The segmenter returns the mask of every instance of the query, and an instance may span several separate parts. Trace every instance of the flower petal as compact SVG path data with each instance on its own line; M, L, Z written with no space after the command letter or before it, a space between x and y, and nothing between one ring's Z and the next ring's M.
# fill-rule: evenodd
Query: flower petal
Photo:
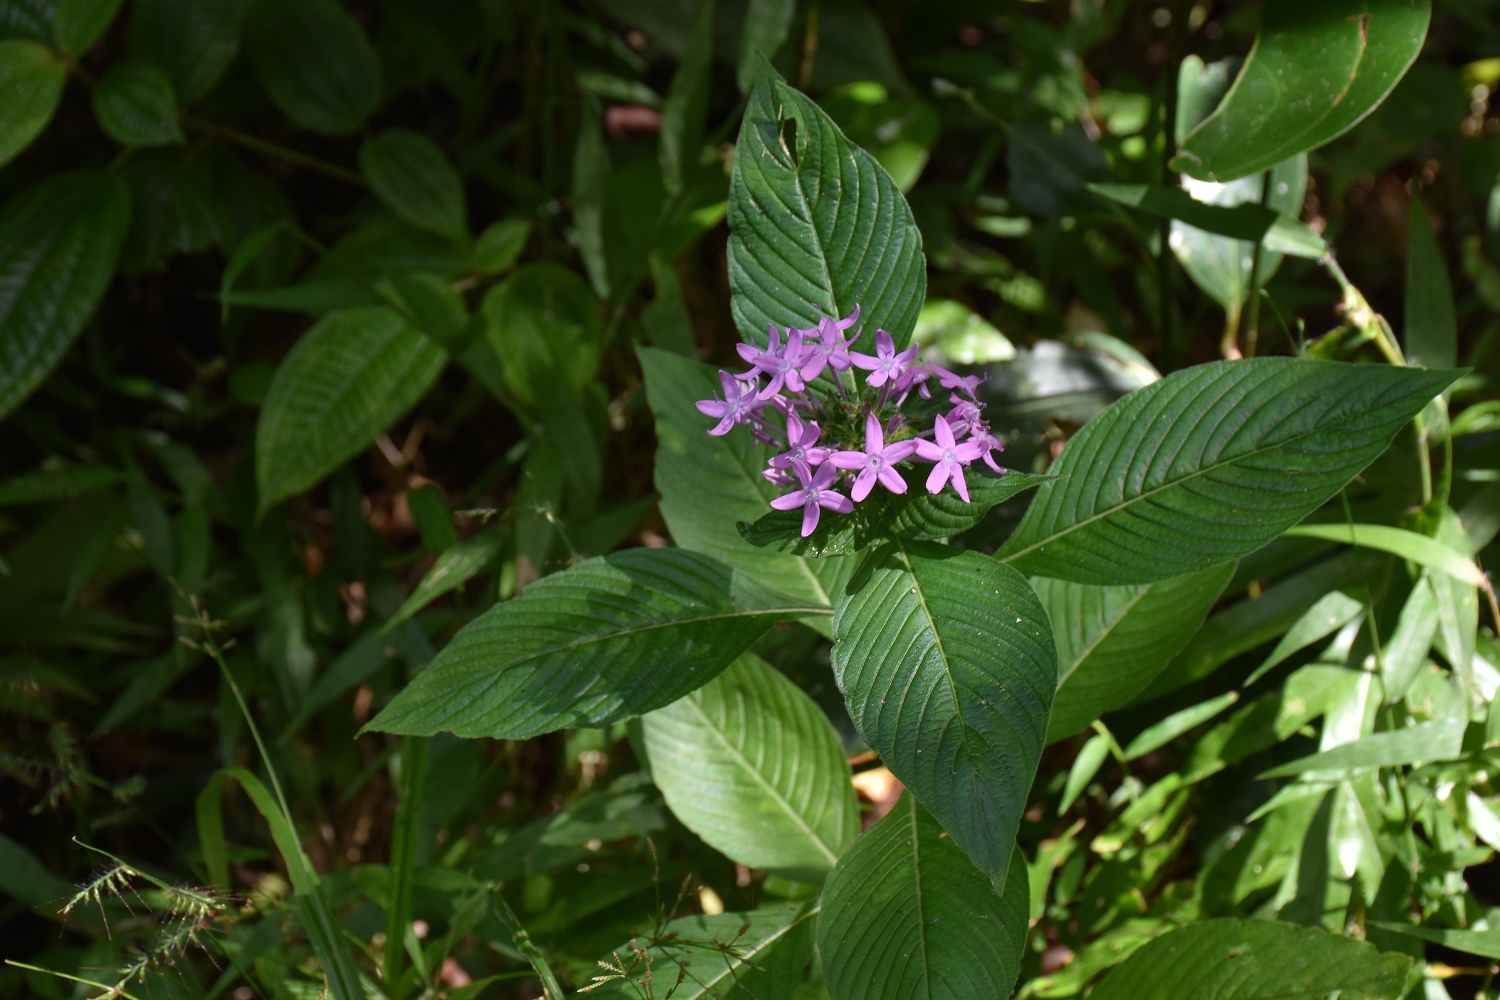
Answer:
M970 498L962 467L954 465L952 469L952 482L956 490L965 503L970 503Z
M926 488L930 494L936 494L940 492L948 479L952 463L942 461L934 466L926 481Z
M785 511L792 510L804 505L805 501L804 491L800 488L793 492L771 500L770 505L775 509Z
M887 465L882 468L878 474L879 481L886 489L895 494L903 494L907 491L908 485L901 474L895 469Z
M921 439L914 441L916 454L919 459L929 462L940 462L943 457L943 449L932 442Z
M877 477L876 471L872 468L866 467L855 479L851 492L851 496L855 502L861 502L866 499L874 487Z
M839 513L847 514L853 512L853 504L851 500L842 494L832 491L824 491L819 496L818 502L821 506Z
M816 503L807 503L803 508L803 520L800 534L804 537L811 535L818 525L821 511L820 506Z
M884 449L883 435L879 419L872 412L867 415L865 431L866 449L867 454L880 454Z
M941 414L935 418L934 425L935 439L938 446L942 449L953 449L956 444L953 432L948 422Z

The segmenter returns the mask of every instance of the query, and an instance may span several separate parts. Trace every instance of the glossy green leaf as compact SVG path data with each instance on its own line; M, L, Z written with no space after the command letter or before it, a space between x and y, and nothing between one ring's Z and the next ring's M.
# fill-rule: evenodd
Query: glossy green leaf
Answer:
M1217 362L1180 371L1130 394L1090 421L1070 441L1050 472L1064 478L1044 485L1001 556L1024 572L1095 584L1145 583L1200 570L1253 552L1325 502L1384 450L1398 429L1456 377L1456 373L1280 358L1264 358L1235 362Z
M695 160L700 146L708 107L709 76L713 55L714 0L693 0L690 18L689 39L671 83L664 106L659 144L659 156L663 185L668 195L674 197L682 193L684 168Z
M115 176L82 171L57 175L25 190L0 208L0 418L6 415L24 400L55 367L91 315L111 280L130 217L130 203L124 184Z
M1244 682L1248 686L1292 655L1338 631L1363 613L1365 608L1364 603L1348 596L1341 591L1334 590L1318 600L1287 630L1270 654Z
M1254 173L1327 143L1355 125L1384 100L1421 51L1431 14L1430 0L1326 0L1312 4L1291 0L1271 0L1263 7L1260 33L1239 75L1216 110L1187 136L1171 166L1200 180L1227 182Z
M1421 198L1414 196L1411 200L1406 284L1405 325L1405 352L1409 363L1435 369L1448 369L1457 366L1457 322L1452 287L1447 267Z
M263 406L256 436L256 475L261 512L287 497L306 490L365 448L423 397L447 364L446 352L389 308L375 305L330 313L304 334L280 365Z
M163 72L151 65L139 63L126 63L110 68L91 95L95 116L104 132L121 145L144 147L182 144L185 140L177 120L177 105L170 81Z
M782 674L751 653L743 655L711 682L668 706L643 716L642 725L652 778L677 818L718 852L753 869L791 871L810 882L830 870L859 831L859 812L842 744L818 705Z
M441 148L424 134L403 128L390 128L365 141L359 151L360 170L376 195L399 217L413 226L456 239L462 238L468 231L466 202L460 178Z
M1056 651L1047 614L1022 576L990 557L929 542L900 541L868 558L839 600L834 620L833 667L856 728L892 772L937 816L959 846L986 872L1003 877L1045 738L1047 719L1057 685Z
M1124 757L1128 760L1135 760L1150 753L1213 718L1238 701L1239 693L1232 691L1173 713L1144 730L1124 748Z
M493 563L498 556L504 543L504 533L502 528L492 528L458 543L441 554L424 575L409 597L382 627L381 632L389 631L424 608L438 597L462 586Z
M6 163L27 147L50 122L60 101L67 74L66 65L46 45L27 39L0 39L0 165Z
M239 51L241 27L251 0L133 0L129 42L131 59L153 65L167 74L180 101L190 102L206 96L219 81Z
M519 739L562 728L607 725L667 705L716 677L776 620L816 612L818 608L764 603L763 595L747 596L727 567L708 557L678 549L632 549L588 561L530 584L522 597L496 605L460 631L435 660L369 724L374 730L421 735L447 730L462 736Z
M1372 920L1371 925L1396 933L1436 943L1457 951L1492 959L1500 959L1500 931L1495 929L1478 931L1431 927Z
M354 133L378 107L382 96L380 62L358 22L335 0L253 0L245 26L247 46L251 64L273 102L297 124L328 136Z
M1416 582L1402 609L1394 631L1385 642L1381 657L1382 681L1388 703L1403 699L1425 664L1439 625L1437 598L1428 573L1423 573Z
M483 307L490 341L503 361L507 386L522 400L533 405L561 387L580 392L598 370L603 348L604 329L596 296L578 274L551 262L524 266L486 296Z
M110 466L91 464L78 464L51 471L24 474L0 482L0 506L31 503L59 499L69 499L112 485L120 480L121 473Z
M1394 1000L1403 994L1411 959L1404 955L1379 952L1374 945L1317 929L1271 920L1218 919L1198 922L1165 934L1142 947L1097 986L1091 996L1098 1000L1321 1000L1335 991L1344 1000Z
M1028 924L1029 886L1023 855L1012 847L1002 896L990 891L988 874L978 869L912 795L904 795L891 812L856 841L826 881L818 927L818 942L825 982L833 1000L964 1000L1009 997L1015 983Z
M760 59L772 60L786 41L791 31L796 9L795 0L749 0L740 34L740 49L737 67L737 81L741 92L748 92L754 83Z
M925 298L926 274L921 237L908 205L887 172L868 154L849 141L815 103L786 84L763 60L741 126L730 187L728 264L732 313L743 341L765 343L768 323L809 327L818 323L820 307L829 314L850 315L858 305L865 323L860 350L870 350L876 326L890 332L898 346L907 343Z
M1013 360L1016 355L1015 347L999 330L970 308L959 302L947 299L930 298L923 304L914 333L915 339L927 348L936 349L948 361L959 364L986 364Z
M471 257L476 268L487 274L499 274L509 270L524 250L531 231L531 224L525 220L507 219L491 224L476 238Z
M1290 536L1315 538L1385 551L1422 566L1436 570L1472 586L1484 586L1484 575L1472 560L1437 539L1392 526L1364 524L1317 524L1296 526L1284 532Z
M706 434L712 423L694 408L694 400L711 398L719 383L710 367L659 349L643 348L639 352L649 403L656 418L655 487L661 496L660 509L675 542L684 548L705 553L764 585L797 601L815 606L831 607L852 567L847 558L815 559L783 554L749 544L736 528L736 521L755 522L770 510L768 501L782 492L764 481L760 475L771 452L751 439L743 427L718 438Z
M68 55L77 57L89 50L111 25L120 10L123 0L57 0L54 14L53 35L59 49Z
M1193 574L1151 584L1103 587L1042 578L1031 582L1053 625L1058 651L1059 672L1057 693L1048 730L1049 743L1074 734L1107 711L1124 706L1140 693L1192 639L1234 571L1232 563Z
M1111 738L1103 733L1095 733L1079 751L1069 771L1058 807L1058 816L1064 814L1085 791L1107 759L1110 751Z
M1311 771L1371 770L1380 767L1416 764L1453 758L1461 754L1466 721L1461 719L1421 723L1406 728L1370 734L1321 752L1295 760L1266 771L1261 778L1289 777Z
M1115 184L1090 184L1089 189L1102 197L1156 216L1177 220L1202 231L1252 243L1263 243L1269 251L1314 259L1328 252L1324 239L1293 216L1284 214L1275 207L1254 202L1218 202L1201 200L1188 191L1178 188ZM1298 192L1296 209L1300 209L1300 192ZM1305 162L1302 167L1305 185Z
M656 985L651 992L665 994L670 988L672 1000L789 1000L802 979L813 949L813 934L819 910L815 904L782 903L747 912L683 917L665 924L658 934L639 934L601 959L586 996L638 1000L642 994L639 981L649 976Z

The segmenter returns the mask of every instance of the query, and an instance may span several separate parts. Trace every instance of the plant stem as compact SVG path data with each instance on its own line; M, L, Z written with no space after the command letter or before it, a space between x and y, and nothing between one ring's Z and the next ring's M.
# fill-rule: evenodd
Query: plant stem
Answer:
M501 893L497 884L491 890L492 910L496 916L512 933L516 946L526 957L542 984L546 1000L562 1000L564 993L549 964Z
M240 145L280 160L322 173L332 178L363 187L367 186L365 179L358 173L317 158L243 132L232 127L192 117L184 113L181 120L188 127Z
M25 970L44 974L106 990L107 996L116 997L123 997L127 1000L141 1000L132 994L124 990L121 983L113 986L67 974L57 971L26 964L7 958L5 964Z
M1389 325L1383 317L1373 309L1358 288L1351 283L1337 262L1330 249L1319 261L1339 285L1343 293L1343 304L1345 315L1350 324L1374 342L1389 363L1396 366L1406 367L1406 361Z

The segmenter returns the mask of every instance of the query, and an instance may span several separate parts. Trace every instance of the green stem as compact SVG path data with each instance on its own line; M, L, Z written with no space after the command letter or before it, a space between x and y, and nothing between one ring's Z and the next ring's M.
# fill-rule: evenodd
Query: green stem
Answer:
M390 860L391 896L387 916L385 953L382 979L394 1000L400 1000L406 993L405 985L399 981L402 972L405 934L411 923L412 881L420 832L419 823L427 770L427 740L420 737L405 737L402 742L400 784L400 798L395 819Z
M1258 333L1260 313L1259 277L1264 253L1262 241L1257 241L1252 254L1252 264L1249 277L1249 306L1246 320L1244 357L1251 358L1256 356L1258 345ZM1271 171L1262 174L1262 186L1259 202L1262 207L1267 205L1271 182Z
M367 186L365 179L358 173L320 159L240 131L229 126L207 121L183 114L181 122L188 127L245 147L275 158L322 173L333 178L363 187Z
M1360 291L1349 280L1330 251L1320 258L1319 263L1326 269L1339 285L1343 294L1343 305L1346 319L1354 327L1375 343L1390 365L1405 367L1407 363L1388 323L1373 309Z
M114 986L64 973L19 962L6 958L5 964L25 970L44 974L106 990L108 996L117 997L123 997L127 1000L141 1000L123 989L123 984L118 984Z
M497 918L510 930L517 948L528 960L543 986L545 1000L562 1000L564 993L551 967L501 893L497 884L491 889L492 910Z

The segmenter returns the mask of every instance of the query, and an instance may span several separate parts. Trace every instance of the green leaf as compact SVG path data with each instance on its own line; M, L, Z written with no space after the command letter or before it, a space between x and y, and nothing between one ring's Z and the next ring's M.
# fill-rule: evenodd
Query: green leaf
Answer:
M1472 560L1437 539L1392 526L1363 524L1316 524L1295 526L1284 533L1289 536L1315 538L1385 551L1411 562L1436 570L1471 586L1485 586L1486 578Z
M1057 684L1056 652L1046 612L1022 576L990 557L928 542L900 541L868 557L839 600L834 622L833 667L856 728L892 772L938 817L955 841L983 871L1002 878L1045 740L1047 720Z
M1437 597L1429 574L1424 572L1417 580L1401 611L1395 630L1386 641L1381 660L1382 680L1387 702L1394 702L1404 698L1424 665L1440 624Z
M424 396L447 364L446 352L387 307L363 307L330 313L303 335L279 367L262 409L256 436L256 477L262 513L281 500L306 490L366 447Z
M1012 846L1002 896L990 891L988 874L978 869L912 795L904 795L890 814L861 836L843 857L825 885L817 935L824 976L832 1000L962 1000L1009 997L1015 984L1028 925L1029 884L1023 855Z
M652 346L671 351L685 357L697 359L696 337L677 271L673 265L656 254L651 254L649 260L656 291L655 299L641 310L640 319L642 330L647 340Z
M587 996L636 1000L642 995L638 981L650 974L662 996L671 989L671 1000L785 1000L801 982L812 952L815 921L819 912L816 905L792 903L766 906L749 912L683 917L665 924L658 934L638 934L600 961Z
M1264 243L1267 250L1311 259L1321 258L1328 250L1323 238L1293 216L1259 203L1228 203L1206 202L1179 188L1139 185L1111 184L1089 184L1089 189L1100 196L1150 214L1183 222L1199 230L1253 243Z
M1365 604L1335 589L1318 600L1287 630L1271 653L1243 683L1247 687L1293 654L1338 631L1364 612Z
M228 69L239 49L241 27L251 0L133 0L129 46L131 60L148 63L162 70L171 81L178 98L184 102L194 101L207 95Z
M1461 719L1422 723L1401 729L1371 734L1322 752L1294 760L1265 772L1259 777L1266 778L1288 777L1311 771L1365 771L1387 766L1410 765L1457 757L1462 751L1463 737L1467 723Z
M842 744L818 705L785 676L748 652L705 686L641 719L652 778L677 819L718 851L749 868L790 871L802 881L815 881L830 869L859 831L859 813Z
M1093 991L1091 1000L1321 1000L1337 990L1341 1000L1394 1000L1403 993L1411 959L1405 955L1379 952L1374 945L1312 928L1266 920L1217 919L1198 922L1167 933L1143 946L1112 972Z
M57 0L53 24L54 37L59 49L67 55L77 57L90 50L114 21L122 4L122 0Z
M1086 789L1108 757L1110 752L1112 738L1104 733L1096 733L1082 747L1070 768L1057 812L1059 816L1063 815Z
M1418 926L1410 924L1371 920L1369 924L1392 932L1440 944L1455 950L1492 959L1500 959L1500 930L1463 930Z
M55 875L20 843L0 833L0 887L15 900L32 907L65 903L76 891L76 887L68 881Z
M709 77L713 54L714 0L693 0L688 42L672 80L664 106L659 145L659 156L663 186L670 197L682 194L684 167L694 161L700 146L708 107Z
M54 368L92 314L111 279L130 218L130 201L124 185L116 176L82 171L56 175L11 198L0 210L0 299L0 418L8 414L26 398Z
M598 99L586 97L583 102L574 153L572 203L574 226L569 238L578 250L591 284L600 298L609 298L611 291L610 261L606 233L606 213L609 208L611 168L609 148L604 136L603 112Z
M656 418L657 451L654 470L656 490L661 494L660 509L675 542L684 548L710 555L760 584L801 603L830 608L852 567L847 559L809 559L758 548L745 540L736 528L736 521L755 522L769 510L769 500L781 492L760 478L771 452L764 446L755 444L743 427L717 438L706 434L712 423L694 408L694 400L710 398L719 385L711 367L659 349L643 348L638 352L646 383L648 399Z
M496 605L461 630L436 658L368 727L376 730L421 736L447 730L466 737L522 738L563 728L607 725L667 705L716 677L775 620L818 612L818 608L769 604L746 595L727 567L707 557L678 549L632 549L583 563L530 584L522 597Z
M740 130L730 187L728 264L732 313L743 341L764 344L768 323L809 327L818 323L820 307L831 315L848 316L858 305L866 325L859 350L870 350L876 327L889 331L899 348L908 341L925 298L926 274L921 237L906 201L886 171L872 157L849 141L814 102L789 86L762 60Z
M467 210L462 182L446 156L433 141L420 133L405 128L389 128L363 143L359 153L360 170L376 195L399 217L413 226L458 240L468 233Z
M1197 571L1253 552L1325 502L1385 449L1395 432L1458 374L1283 358L1211 363L1176 372L1125 397L1092 419L1074 436L1050 471L1062 478L1043 487L1001 555L1024 572L1100 585L1150 582Z
M121 474L112 467L93 464L69 465L59 470L25 474L0 482L0 506L31 503L57 499L70 499L112 485L120 480Z
M1016 356L1015 347L999 330L963 303L948 299L927 298L919 315L914 334L915 339L926 347L934 348L950 361L959 364L986 364L1013 360Z
M1239 694L1236 690L1224 694L1176 712L1149 727L1143 731L1124 748L1125 760L1135 760L1163 746L1180 736L1213 718L1238 701Z
M509 270L524 250L530 235L531 224L525 220L507 219L491 224L476 238L471 258L475 268L486 274L499 274Z
M1359 122L1388 95L1421 51L1432 11L1428 0L1325 0L1312 4L1291 0L1268 0L1263 9L1260 33L1243 68L1218 108L1186 137L1171 167L1201 180L1225 182L1249 175L1329 142Z
M361 306L382 304L381 295L366 282L350 278L328 278L314 280L280 288L228 292L221 295L224 309L234 306L305 313L317 316Z
M424 575L409 597L382 627L381 632L387 632L420 611L438 597L463 585L494 562L503 547L505 535L503 528L494 527L461 542L443 552Z
M28 146L50 122L60 101L67 74L66 66L46 45L27 39L0 40L0 110L0 165L7 163Z
M1449 369L1457 366L1457 322L1451 282L1446 264L1420 196L1411 198L1407 270L1407 292L1405 310L1405 351L1409 363L1435 369Z
M573 271L551 262L524 266L486 296L482 307L488 324L488 337L503 361L507 387L528 405L542 402L558 383L574 392L582 391L597 371L602 355L604 332L598 301L589 286Z
M972 466L966 476L972 502L966 503L951 490L935 495L913 488L901 496L881 497L885 504L885 526L892 532L902 537L920 540L944 539L961 533L979 524L993 507L1024 491L1051 481L1052 476L1009 470L998 476Z
M136 63L126 63L110 68L92 94L93 109L100 126L112 139L126 146L149 147L184 143L185 139L177 121L177 105L170 81L163 72L151 65Z
M335 0L253 0L246 24L246 39L251 64L273 102L298 125L329 136L355 133L380 104L382 93L381 71L377 57L358 22Z
M741 92L748 92L754 83L760 59L772 60L786 41L790 33L796 10L795 0L749 0L740 34L740 50L737 67L737 81Z
M0 5L0 38L27 38L51 44L53 40L53 20L57 0L4 0Z
M1201 572L1151 584L1100 587L1044 578L1032 579L1032 585L1053 624L1058 649L1059 679L1047 736L1049 743L1075 734L1105 712L1125 706L1152 681L1195 635L1233 572L1234 564L1224 564Z

